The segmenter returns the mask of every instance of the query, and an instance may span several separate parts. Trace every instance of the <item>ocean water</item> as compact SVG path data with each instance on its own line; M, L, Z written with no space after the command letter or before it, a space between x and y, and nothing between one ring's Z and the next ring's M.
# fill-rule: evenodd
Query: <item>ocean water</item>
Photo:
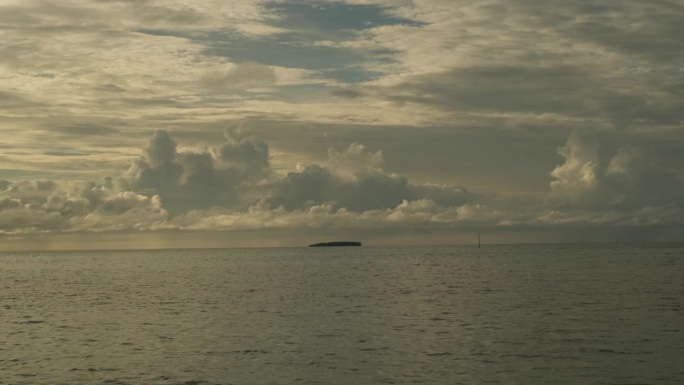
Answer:
M0 384L515 384L684 384L684 245L539 245L533 246L443 247L383 247L54 252L0 254Z

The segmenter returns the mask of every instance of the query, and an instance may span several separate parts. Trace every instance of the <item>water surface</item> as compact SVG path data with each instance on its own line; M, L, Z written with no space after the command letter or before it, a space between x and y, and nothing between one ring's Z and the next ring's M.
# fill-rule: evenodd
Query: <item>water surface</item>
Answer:
M684 384L684 309L684 247L671 245L543 245L537 246L441 247L379 247L14 253L0 253L0 384L529 384Z

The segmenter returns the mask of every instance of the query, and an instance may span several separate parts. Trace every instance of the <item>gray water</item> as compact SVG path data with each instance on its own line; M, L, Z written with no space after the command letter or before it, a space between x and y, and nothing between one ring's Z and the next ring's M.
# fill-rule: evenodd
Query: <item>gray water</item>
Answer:
M541 246L437 247L384 248L379 247L18 253L0 253L0 384L535 384L684 384L684 247L675 245L547 245Z

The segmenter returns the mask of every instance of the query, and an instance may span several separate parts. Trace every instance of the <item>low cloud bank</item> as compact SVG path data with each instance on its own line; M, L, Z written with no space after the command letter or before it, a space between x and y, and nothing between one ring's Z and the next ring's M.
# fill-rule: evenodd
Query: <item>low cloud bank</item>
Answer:
M633 146L620 147L612 151L605 151L598 140L587 132L573 131L564 147L559 148L559 154L565 158L565 162L554 169L551 174L555 180L551 182L550 204L555 207L585 209L620 209L635 210L645 207L677 206L681 208L684 204L683 184L676 174L660 165L656 157L644 148Z
M207 230L324 230L347 229L377 231L409 229L432 230L486 228L514 229L573 226L681 226L684 222L684 185L676 173L659 164L657 157L646 149L631 145L615 148L603 145L600 138L587 132L575 131L558 151L564 160L550 172L551 181L548 195L535 206L522 209L455 185L413 183L403 176L384 172L382 151L369 151L363 145L354 143L345 148L330 149L326 160L319 163L298 164L294 172L279 174L271 167L268 143L241 127L226 130L224 142L199 148L181 148L168 131L156 130L142 152L118 178L106 178L99 183L38 180L0 181L0 234L21 234L75 232Z

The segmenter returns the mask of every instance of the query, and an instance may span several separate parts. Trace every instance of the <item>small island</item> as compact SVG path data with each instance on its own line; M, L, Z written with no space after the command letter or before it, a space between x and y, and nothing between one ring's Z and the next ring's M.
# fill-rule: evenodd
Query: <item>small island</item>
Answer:
M361 242L351 241L338 241L334 242L329 242L317 243L309 245L309 247L324 247L345 246L362 246Z

